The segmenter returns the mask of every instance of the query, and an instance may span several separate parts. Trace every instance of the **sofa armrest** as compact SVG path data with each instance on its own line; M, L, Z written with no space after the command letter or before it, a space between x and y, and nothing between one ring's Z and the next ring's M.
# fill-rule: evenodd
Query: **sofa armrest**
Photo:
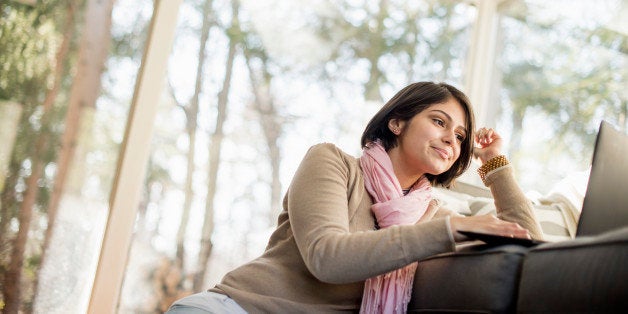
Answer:
M542 312L546 313L565 312L628 312L628 226L621 229L593 237L584 237L569 241L544 244L530 250L523 263L517 308L519 313Z
M515 245L508 245L493 247L475 244L462 246L456 252L437 255L419 262L415 276L411 300L408 307L408 313L450 312L511 313L515 310L517 290L522 261L529 248Z

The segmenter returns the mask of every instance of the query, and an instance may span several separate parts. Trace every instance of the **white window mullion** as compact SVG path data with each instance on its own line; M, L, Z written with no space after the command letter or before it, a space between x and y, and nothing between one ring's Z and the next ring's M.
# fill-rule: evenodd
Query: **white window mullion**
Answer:
M465 77L465 83L466 91L475 109L477 124L483 126L493 126L494 122L489 115L490 112L495 112L496 108L499 104L492 102L491 92L495 62L499 15L498 11L499 6L512 0L475 0L478 11L473 31L471 44Z
M135 91L128 118L125 135L121 148L109 204L109 213L89 304L88 313L114 313L117 307L125 271L138 206L149 154L154 122L163 84L167 62L171 49L181 0L156 0L143 58L136 82Z

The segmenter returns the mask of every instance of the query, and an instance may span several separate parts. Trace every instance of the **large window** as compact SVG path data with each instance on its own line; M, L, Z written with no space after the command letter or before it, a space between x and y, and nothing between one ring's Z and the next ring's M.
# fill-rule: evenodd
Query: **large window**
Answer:
M624 18L628 5L626 1L529 1L510 1L504 7L500 21L497 66L498 77L493 81L495 93L493 123L508 133L509 153L517 168L521 184L528 190L535 190L542 194L548 193L556 183L572 174L587 172L591 160L596 133L602 118L625 130L628 125L628 93L625 86L628 81L628 26Z

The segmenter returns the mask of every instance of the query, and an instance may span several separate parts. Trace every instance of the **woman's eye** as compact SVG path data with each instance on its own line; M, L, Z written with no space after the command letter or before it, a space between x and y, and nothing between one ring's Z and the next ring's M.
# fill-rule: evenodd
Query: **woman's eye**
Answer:
M445 126L443 125L445 124L443 120L437 119L433 119L435 123L441 126Z
M465 136L461 134L456 134L456 137L458 141L463 142L465 140Z

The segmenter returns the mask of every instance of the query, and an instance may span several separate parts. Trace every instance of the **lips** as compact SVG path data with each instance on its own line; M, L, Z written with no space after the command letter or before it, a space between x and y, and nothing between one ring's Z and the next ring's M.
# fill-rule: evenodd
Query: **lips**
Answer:
M446 159L450 159L451 156L448 150L442 148L434 147L433 148L438 154L441 158Z

